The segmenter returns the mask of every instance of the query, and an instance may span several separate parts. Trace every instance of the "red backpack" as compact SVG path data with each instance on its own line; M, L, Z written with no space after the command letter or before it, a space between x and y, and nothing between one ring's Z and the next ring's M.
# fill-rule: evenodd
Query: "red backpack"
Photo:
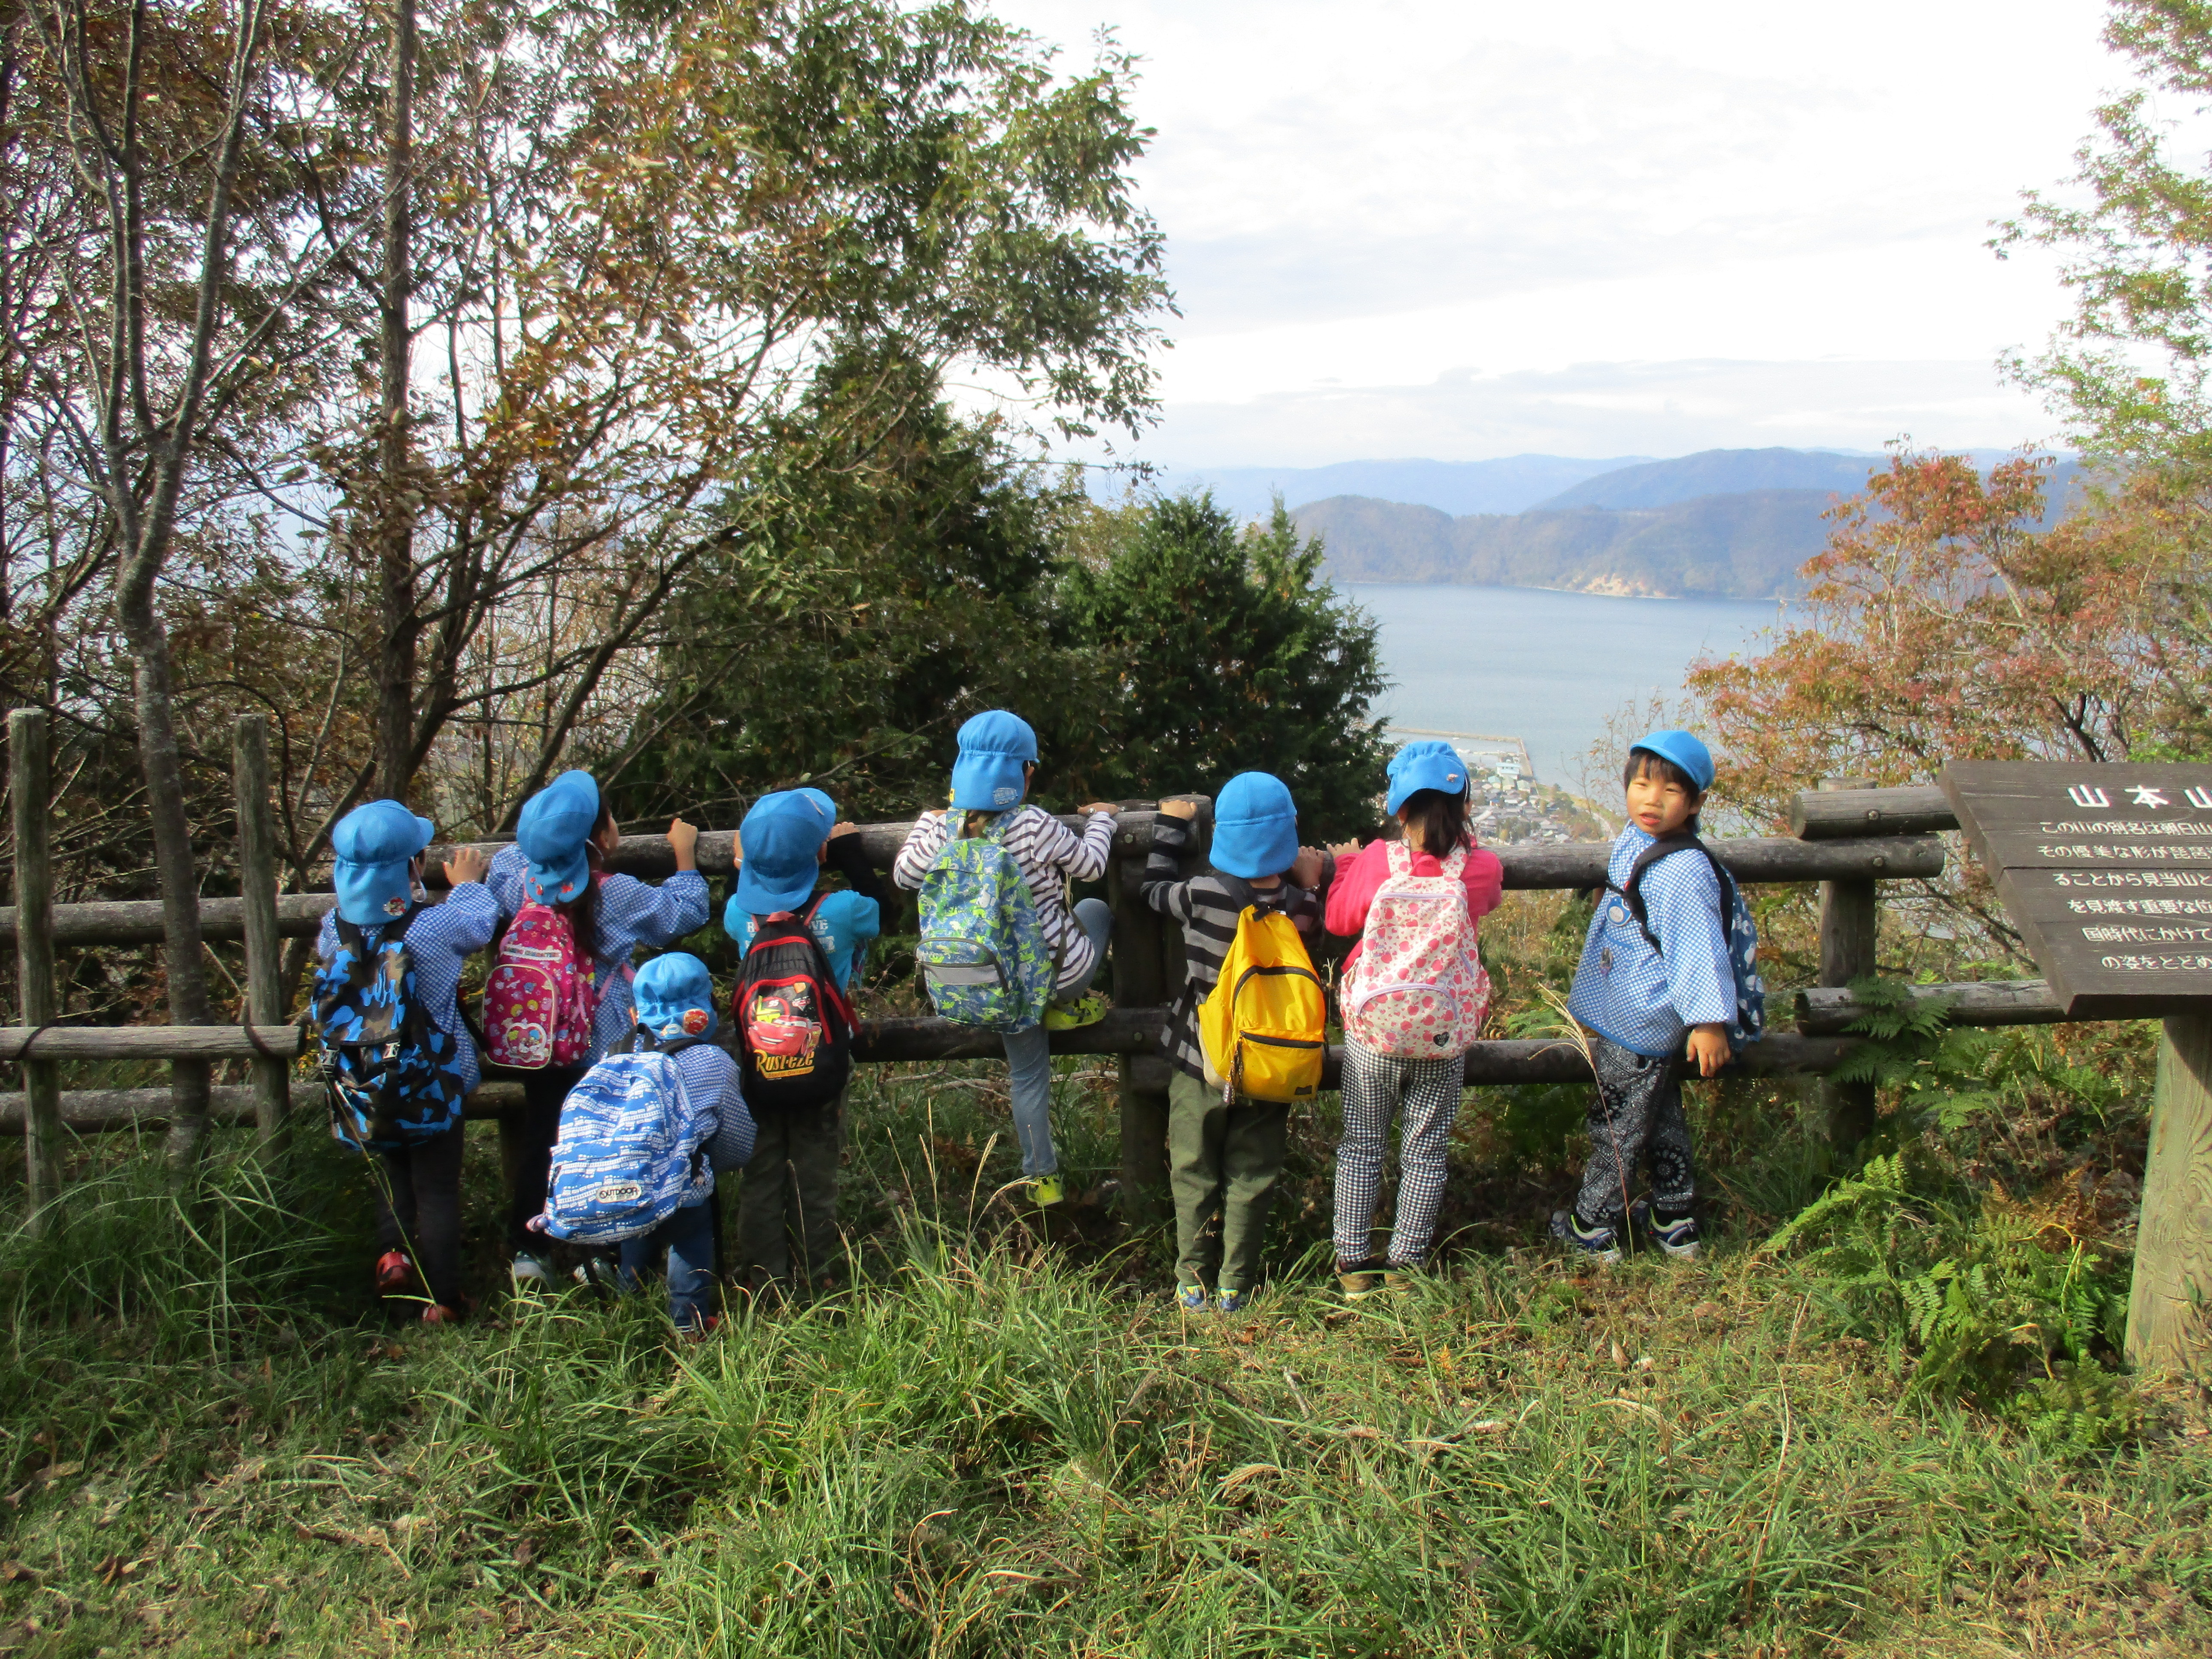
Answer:
M814 1108L836 1101L849 1078L857 1020L837 986L833 969L811 926L822 901L819 896L803 913L779 912L756 919L757 933L745 954L732 995L732 1013L738 1045L743 1093L753 1112Z
M582 1061L590 1050L595 1001L592 965L581 957L568 919L549 906L532 901L522 905L505 933L486 986L483 1002L488 1057L493 1064L516 1069L574 1066Z

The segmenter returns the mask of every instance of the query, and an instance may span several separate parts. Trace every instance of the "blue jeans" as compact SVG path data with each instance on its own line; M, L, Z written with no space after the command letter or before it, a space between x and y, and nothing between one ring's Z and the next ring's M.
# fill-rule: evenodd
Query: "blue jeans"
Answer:
M1048 1030L1042 1024L1004 1036L1010 1070L1012 1110L1025 1176L1034 1178L1056 1172L1057 1164L1050 1132L1051 1065ZM1054 1002L1074 1002L1087 992L1103 962L1113 921L1109 906L1097 898L1084 898L1074 906L1073 917L1093 946L1091 967L1076 982L1055 991Z
M622 1241L620 1247L620 1282L624 1291L637 1291L642 1275L662 1249L668 1251L667 1281L672 1321L680 1328L700 1328L713 1312L714 1234L712 1199L676 1211L649 1233Z

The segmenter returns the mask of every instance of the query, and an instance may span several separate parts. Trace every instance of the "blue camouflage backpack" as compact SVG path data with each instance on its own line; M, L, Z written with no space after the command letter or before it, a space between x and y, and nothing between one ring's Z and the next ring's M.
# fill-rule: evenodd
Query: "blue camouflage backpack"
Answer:
M716 1111L693 1102L672 1056L704 1039L686 1037L660 1042L640 1030L626 1048L611 1053L591 1068L569 1092L562 1105L549 1176L545 1231L552 1237L592 1245L611 1243L648 1232L678 1209L710 1197L715 1185L705 1145L718 1128Z
M1764 1036L1765 986L1756 965L1758 935L1750 911L1734 878L1695 834L1685 831L1656 838L1635 860L1624 884L1618 889L1644 935L1656 953L1661 947L1650 926L1639 884L1649 866L1677 852L1693 849L1703 855L1714 871L1720 890L1720 919L1735 988L1737 1017L1728 1035L1731 1049L1739 1053Z
M921 934L916 957L933 1003L939 1016L960 1024L1001 1031L1024 1030L1039 1024L1052 994L1055 969L1024 877L1003 841L1012 814L998 816L981 836L951 836L925 875L920 891Z
M325 1086L334 1139L363 1151L393 1150L441 1134L462 1121L464 1081L456 1040L428 1018L404 938L420 907L380 929L378 941L371 946L362 927L341 916L335 920L337 949L314 978L313 1018L321 1047L319 1073Z

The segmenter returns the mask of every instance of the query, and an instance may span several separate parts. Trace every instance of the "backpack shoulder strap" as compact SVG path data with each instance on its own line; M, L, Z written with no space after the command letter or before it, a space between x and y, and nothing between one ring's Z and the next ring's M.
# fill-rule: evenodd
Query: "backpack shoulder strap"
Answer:
M1412 854L1401 839L1385 842L1388 876L1391 878L1403 878L1410 874L1412 867Z
M1637 855L1625 880L1616 887L1609 879L1606 885L1620 893L1642 933L1656 952L1662 949L1649 923L1647 908L1641 890L1642 879L1650 867L1672 854L1694 848L1711 857L1694 834L1684 831L1657 837Z

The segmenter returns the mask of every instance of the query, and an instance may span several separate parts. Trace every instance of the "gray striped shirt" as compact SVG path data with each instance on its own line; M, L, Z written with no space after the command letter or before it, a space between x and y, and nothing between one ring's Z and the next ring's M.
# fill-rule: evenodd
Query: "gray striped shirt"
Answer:
M1048 950L1060 964L1055 986L1062 988L1081 981L1096 954L1089 939L1074 921L1066 896L1066 880L1096 880L1103 874L1112 842L1115 818L1105 813L1092 814L1079 838L1040 806L1028 804L1014 810L1004 836L1004 844L1021 872L1036 912ZM916 822L893 866L893 876L899 887L918 891L928 870L949 840L951 825L965 813L925 812Z

